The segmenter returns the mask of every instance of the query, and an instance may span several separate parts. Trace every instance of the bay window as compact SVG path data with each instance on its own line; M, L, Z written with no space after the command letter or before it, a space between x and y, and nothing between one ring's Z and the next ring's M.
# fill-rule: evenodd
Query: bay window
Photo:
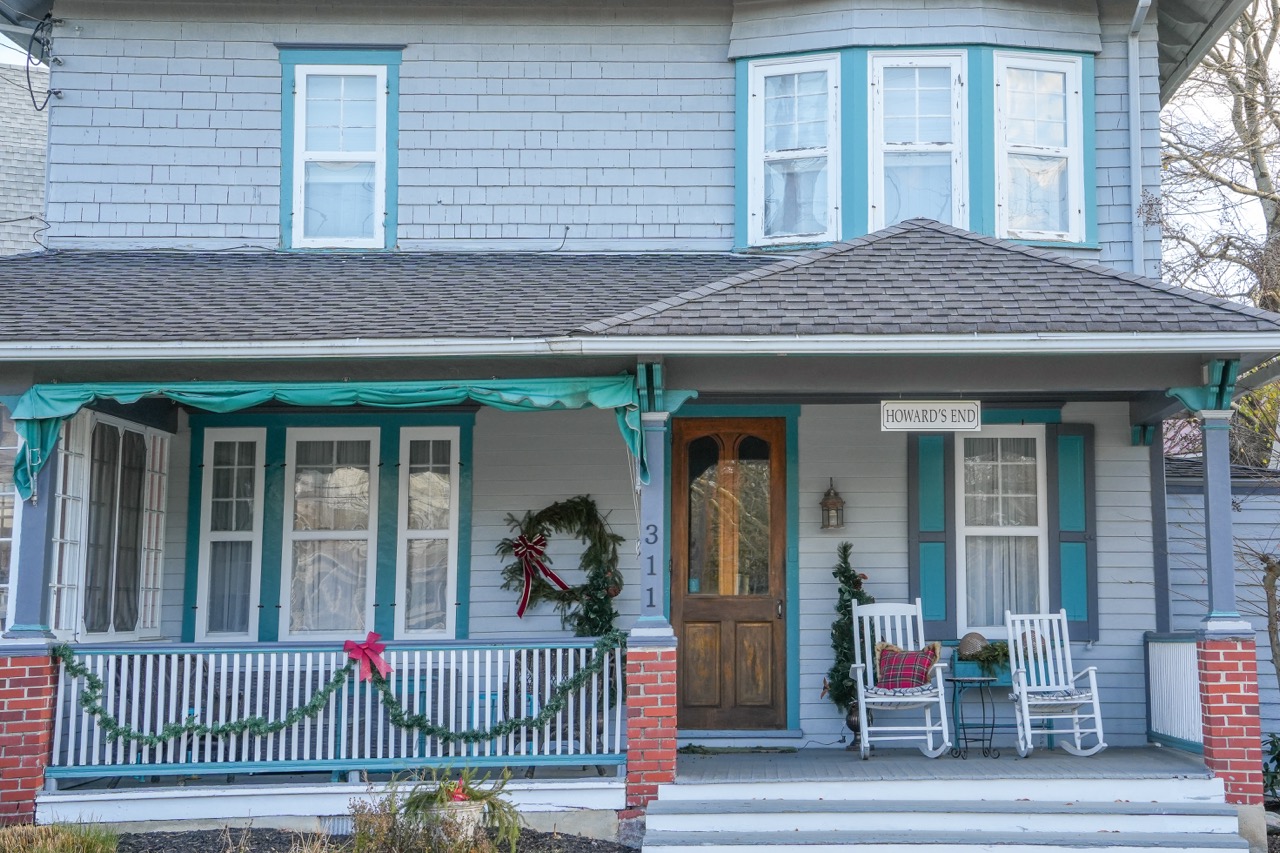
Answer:
M812 242L838 239L839 184L840 160L839 154L838 59L835 55L795 60L752 63L750 74L750 226L753 242Z

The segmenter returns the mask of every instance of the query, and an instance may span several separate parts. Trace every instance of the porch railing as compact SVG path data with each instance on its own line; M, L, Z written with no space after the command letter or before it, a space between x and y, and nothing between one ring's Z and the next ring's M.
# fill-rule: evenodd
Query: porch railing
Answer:
M1196 651L1196 635L1192 632L1162 633L1148 632L1143 635L1147 678L1147 737L1152 741L1195 752L1203 753L1203 737Z
M305 717L272 734L179 735L153 745L112 735L81 701L88 679L72 676L62 663L49 777L185 775L195 773L258 773L381 770L455 766L609 765L625 762L621 649L597 650L590 639L537 643L486 643L396 644L383 654L393 668L386 685L407 714L421 714L450 732L487 731L502 721L536 717L562 684L600 655L600 671L567 696L563 708L536 729L522 724L504 736L488 736L466 743L392 725L383 695L370 682L347 678L314 717ZM194 721L209 727L257 716L275 722L305 705L349 663L346 652L322 646L211 647L186 644L76 648L75 660L102 681L101 708L122 725L140 733L158 735L166 724Z

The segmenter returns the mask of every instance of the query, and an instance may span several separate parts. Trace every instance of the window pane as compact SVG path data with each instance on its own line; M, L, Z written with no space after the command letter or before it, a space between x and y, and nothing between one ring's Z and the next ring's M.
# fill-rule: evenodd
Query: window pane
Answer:
M1070 228L1070 218L1068 206L1067 158L1013 154L1009 158L1010 183L1007 202L1009 206L1009 228L1016 230L1067 232Z
M924 68L885 68L883 104L885 115L883 130L885 144L946 144L952 142L952 98L950 70L947 66Z
M1038 462L1035 438L964 438L964 454L965 525L973 526L1025 527L1038 525Z
M924 217L950 224L952 207L951 165L950 155L946 153L887 153L884 158L884 190L885 224L890 225L917 217Z
M1037 537L969 536L965 541L967 619L970 626L996 626L1004 624L1004 612L1031 613L1040 612L1038 541Z
M766 153L811 148L824 148L827 144L827 127L828 95L826 70L794 74L775 75L765 78L764 131Z
M449 527L451 479L449 453L450 441L415 440L410 442L408 497L408 528L412 530L441 530Z
M219 442L214 441L210 530L217 532L236 531L251 531L253 527L253 504L257 472L256 459L256 444L252 442Z
M813 157L769 162L765 164L765 180L764 235L769 236L824 234L828 229L827 157Z
M442 630L446 627L446 600L449 544L447 539L415 540L408 543L405 599L406 613L406 629L411 631Z
M736 492L733 502L736 506L737 538L737 581L733 592L739 595L766 595L770 592L769 578L771 543L770 512L771 480L769 442L756 437L746 437L738 446L738 462L734 469Z
M702 437L690 442L687 452L689 482L688 565L688 592L694 594L700 593L715 594L719 593L721 509L723 505L720 493L720 449L717 441L710 437Z
M367 558L367 543L360 541L294 541L290 596L290 633L332 631L348 631L356 633L365 631Z
M212 542L210 546L210 584L207 629L208 633L244 633L248 631L252 570L252 542Z
M376 150L376 128L377 78L371 75L336 76L332 75L310 75L307 80L305 147L307 151L369 152Z
M90 477L83 616L86 630L92 633L106 632L109 628L111 619L111 578L116 522L116 484L119 454L119 431L111 425L99 423L93 429L90 452Z
M296 447L296 466L294 478L294 530L369 530L370 467L370 447L368 441L298 441Z
M305 166L304 191L304 237L361 239L372 237L374 232L374 217L375 165L371 162L358 163L342 162L307 162Z
M142 537L144 490L146 471L146 441L141 434L126 430L123 434L120 471L119 513L117 539L114 590L113 625L117 632L132 632L137 626L142 553Z
M1006 108L1008 115L1009 143L1054 147L1065 147L1067 143L1067 74L1055 71L1009 68L1006 75Z

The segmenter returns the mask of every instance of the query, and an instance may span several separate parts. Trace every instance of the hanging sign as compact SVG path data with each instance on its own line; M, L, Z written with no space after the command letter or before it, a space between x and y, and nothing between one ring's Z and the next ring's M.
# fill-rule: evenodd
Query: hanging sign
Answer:
M981 429L981 403L977 401L881 401L881 431L919 431L926 432L949 431L977 431Z

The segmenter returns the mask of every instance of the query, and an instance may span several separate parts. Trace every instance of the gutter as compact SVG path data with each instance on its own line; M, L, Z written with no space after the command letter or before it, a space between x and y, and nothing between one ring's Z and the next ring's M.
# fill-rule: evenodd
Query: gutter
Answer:
M1143 158L1141 116L1140 35L1153 0L1138 0L1132 20L1127 43L1128 77L1127 83L1130 162L1130 187L1132 251L1132 271L1139 275L1145 275L1145 228L1141 216L1143 181Z
M1056 333L871 335L753 336L616 336L474 339L371 339L244 341L84 342L44 341L0 343L0 362L66 362L139 360L144 361L217 361L232 362L310 359L480 357L689 355L694 356L764 355L944 355L1257 354L1268 356L1280 353L1280 330L1243 333Z

